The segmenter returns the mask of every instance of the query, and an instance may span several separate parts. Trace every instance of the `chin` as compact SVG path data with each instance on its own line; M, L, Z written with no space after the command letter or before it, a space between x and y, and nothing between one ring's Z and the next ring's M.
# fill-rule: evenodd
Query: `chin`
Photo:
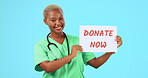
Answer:
M55 33L60 34L58 33L63 33L63 31L61 30L59 31L55 31Z

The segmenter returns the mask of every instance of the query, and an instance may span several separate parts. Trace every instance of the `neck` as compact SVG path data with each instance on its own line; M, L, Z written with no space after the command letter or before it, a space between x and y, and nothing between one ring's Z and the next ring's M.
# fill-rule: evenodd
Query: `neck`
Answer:
M61 33L55 33L51 32L50 38L54 38L52 39L56 38L57 39L64 38L64 33L63 32Z

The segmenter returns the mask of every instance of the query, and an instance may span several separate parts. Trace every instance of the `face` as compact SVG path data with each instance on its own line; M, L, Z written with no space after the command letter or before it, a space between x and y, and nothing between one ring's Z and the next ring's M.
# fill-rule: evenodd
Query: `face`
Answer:
M64 21L63 12L62 11L58 9L53 9L55 10L51 10L47 11L46 16L46 18L44 20L45 24L49 26L51 33L62 33L62 31L64 28L65 22Z

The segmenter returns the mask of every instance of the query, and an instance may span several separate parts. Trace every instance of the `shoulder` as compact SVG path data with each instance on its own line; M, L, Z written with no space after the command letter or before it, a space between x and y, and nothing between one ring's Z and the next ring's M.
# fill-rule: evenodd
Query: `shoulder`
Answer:
M79 37L67 34L66 35L67 37L69 42L79 43Z
M67 34L66 35L69 40L79 40L79 37Z
M47 42L46 38L43 39L35 43L35 45L41 45L39 46L47 44Z
M66 35L68 39L68 41L70 44L77 45L79 44L79 37L71 35L66 34Z

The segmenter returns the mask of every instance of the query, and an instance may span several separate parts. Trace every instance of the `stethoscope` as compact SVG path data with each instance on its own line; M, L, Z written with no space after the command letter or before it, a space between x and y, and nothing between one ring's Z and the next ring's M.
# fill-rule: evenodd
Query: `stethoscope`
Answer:
M50 45L54 45L59 51L61 56L62 56L62 53L58 47L55 43L51 43L48 38L51 33L50 32L47 36L47 40L48 44L47 46L49 50L50 50L53 55L55 59L53 60L56 60L61 59L56 56L55 55L52 51L50 47ZM63 32L66 39L68 51L68 55L70 55L69 44L68 39L65 33ZM69 63L70 63L70 62L69 61Z

